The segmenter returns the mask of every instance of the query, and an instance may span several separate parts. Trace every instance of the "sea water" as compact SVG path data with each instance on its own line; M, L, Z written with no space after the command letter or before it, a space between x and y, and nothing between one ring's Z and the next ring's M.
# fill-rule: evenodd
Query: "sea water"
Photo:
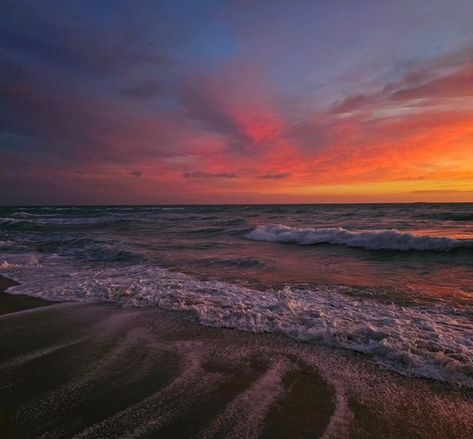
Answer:
M361 352L370 360L401 374L418 376L473 388L473 204L419 204L194 206L0 207L0 274L20 282L8 291L61 301L113 302L123 306L156 307L183 312L183 316L192 316L202 324L254 332L278 333L300 341Z

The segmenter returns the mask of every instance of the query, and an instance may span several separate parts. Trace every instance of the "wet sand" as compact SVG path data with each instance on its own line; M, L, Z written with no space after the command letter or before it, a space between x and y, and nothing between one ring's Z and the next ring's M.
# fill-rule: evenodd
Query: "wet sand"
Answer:
M105 304L52 303L0 293L0 308L4 314L0 318L0 438L53 437L115 438L126 437L292 438L315 437L340 438L346 437L361 438L466 438L473 437L473 394L465 389L456 389L426 380L402 377L384 370L355 354L296 342L279 336L249 334L233 330L204 327L177 313L153 309L124 308Z
M11 280L4 277L0 276L0 315L14 312L25 309L33 308L41 306L49 305L51 303L39 298L30 297L23 295L14 295L5 293L4 290L9 287L15 285L15 282L11 281Z

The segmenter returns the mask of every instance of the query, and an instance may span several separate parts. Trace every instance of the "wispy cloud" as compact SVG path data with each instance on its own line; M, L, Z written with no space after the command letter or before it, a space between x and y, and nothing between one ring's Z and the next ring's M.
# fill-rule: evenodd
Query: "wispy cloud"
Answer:
M260 175L255 178L257 178L263 180L277 180L286 179L290 177L291 175L290 173L286 172L283 173L269 174Z
M219 173L214 173L202 171L195 171L197 172L185 173L182 175L186 178L194 179L205 178L227 179L232 179L237 177L237 175L232 173L223 172Z

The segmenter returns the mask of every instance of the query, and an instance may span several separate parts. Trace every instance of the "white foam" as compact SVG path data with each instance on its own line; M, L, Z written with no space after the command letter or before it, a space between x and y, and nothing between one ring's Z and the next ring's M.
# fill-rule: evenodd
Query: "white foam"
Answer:
M68 300L90 302L113 302L128 306L156 306L170 310L192 312L202 324L213 326L233 328L253 332L269 332L283 334L297 340L345 348L365 353L379 363L400 373L427 377L473 387L473 326L470 309L453 308L441 302L408 307L345 294L352 291L346 287L324 286L310 289L286 288L276 291L264 291L219 281L202 281L181 273L174 272L148 264L135 265L83 263L79 264L67 258L35 255L34 262L26 260L23 266L16 265L0 269L7 276L22 283L10 288L11 292L31 295L54 300Z
M276 362L251 386L231 401L206 430L201 433L202 438L228 437L226 438L260 438L265 424L265 419L272 406L280 399L284 396L284 387L282 382L291 365L287 359L281 359Z
M0 252L0 268L6 270L4 269L9 269L18 268L22 270L28 269L26 268L37 264L39 260L39 254L33 252L15 253L6 253Z
M473 248L473 239L456 239L447 237L429 236L422 236L411 233L393 230L351 231L340 227L332 228L303 228L289 227L279 224L275 225L260 225L245 236L252 240L291 243L295 243L303 245L321 244L325 243L343 245L350 247L358 247L373 250L393 250L446 251L458 248Z

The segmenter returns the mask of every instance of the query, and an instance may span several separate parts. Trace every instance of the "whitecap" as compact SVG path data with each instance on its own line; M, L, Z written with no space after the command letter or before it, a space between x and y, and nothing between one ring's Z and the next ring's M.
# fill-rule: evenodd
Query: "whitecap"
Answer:
M303 228L291 227L278 224L274 225L260 225L246 235L247 239L261 241L295 243L303 245L328 244L344 245L350 247L364 248L370 250L395 250L406 251L410 250L427 251L447 251L459 248L473 248L473 239L458 239L442 236L423 236L408 232L402 232L394 229L390 230L352 231L340 227L330 228Z

